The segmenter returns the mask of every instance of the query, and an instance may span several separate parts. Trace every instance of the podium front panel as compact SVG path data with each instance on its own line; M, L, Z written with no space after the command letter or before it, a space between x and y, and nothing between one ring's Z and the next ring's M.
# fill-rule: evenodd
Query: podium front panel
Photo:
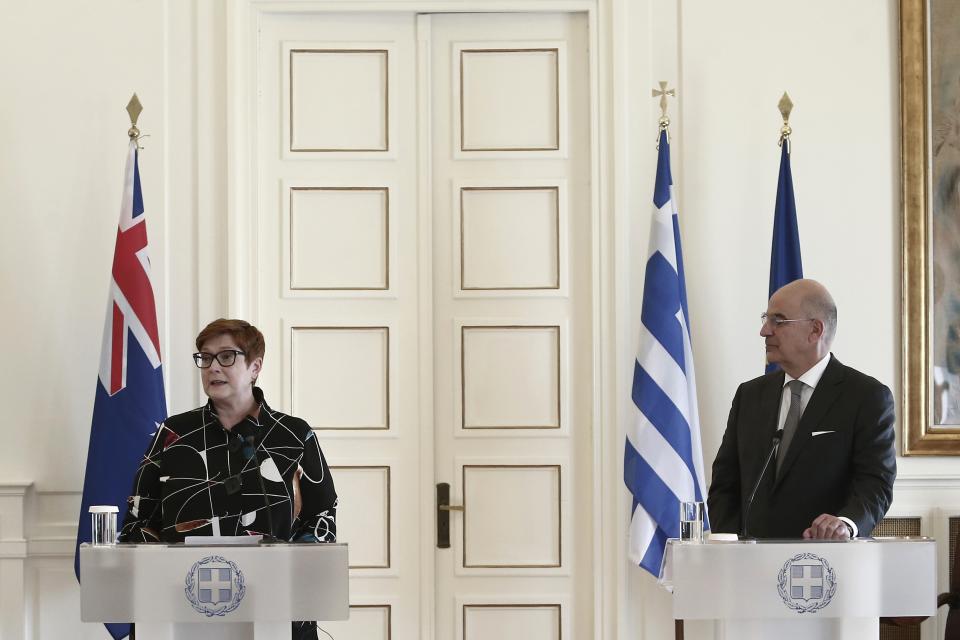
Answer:
M912 539L867 539L842 542L784 541L752 541L693 544L674 541L668 543L664 584L673 590L674 619L851 618L875 618L881 616L934 615L936 606L936 549L933 539Z
M95 547L84 543L80 549L81 588L81 619L86 622L181 622L204 623L289 621L294 620L344 620L349 618L348 573L348 552L346 544L290 544L247 546L155 545L119 545L111 547Z

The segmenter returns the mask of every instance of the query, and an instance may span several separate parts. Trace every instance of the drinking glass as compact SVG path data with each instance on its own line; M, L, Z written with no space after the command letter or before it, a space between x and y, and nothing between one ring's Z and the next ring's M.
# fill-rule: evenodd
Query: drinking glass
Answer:
M88 509L91 516L91 543L96 546L111 546L116 544L117 538L117 521L118 507L110 505L93 505Z
M682 501L680 504L680 540L684 542L699 543L703 543L703 523L704 503L700 501Z

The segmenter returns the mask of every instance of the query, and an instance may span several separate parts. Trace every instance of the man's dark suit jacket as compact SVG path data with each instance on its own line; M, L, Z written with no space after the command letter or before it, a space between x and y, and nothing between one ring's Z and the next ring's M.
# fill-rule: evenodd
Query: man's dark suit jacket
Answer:
M775 473L776 460L771 461L749 512L749 535L760 538L799 538L817 516L824 513L846 517L856 523L859 536L868 536L885 514L891 502L896 470L893 397L889 389L877 380L844 365L832 356L804 411L781 468ZM708 511L712 532L741 533L743 512L751 489L758 478L778 424L784 373L780 370L741 384L735 396L722 443L715 459L708 499Z

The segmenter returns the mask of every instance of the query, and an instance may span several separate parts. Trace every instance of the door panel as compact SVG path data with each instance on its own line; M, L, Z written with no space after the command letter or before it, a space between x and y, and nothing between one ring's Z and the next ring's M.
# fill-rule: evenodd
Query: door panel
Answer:
M470 14L431 17L433 146L435 443L437 481L451 483L451 502L465 508L451 513L451 548L437 551L437 638L473 639L487 637L535 638L588 637L592 634L592 526L577 526L578 515L591 513L591 218L587 17L576 14Z
M320 625L339 639L420 639L421 542L424 531L420 521L420 430L425 423L419 413L420 382L417 373L420 361L417 210L416 51L416 16L409 14L267 14L262 15L258 59L257 209L256 232L258 266L256 319L268 343L262 382L270 401L307 420L314 428L330 464L340 500L338 512L338 540L350 543L351 620Z

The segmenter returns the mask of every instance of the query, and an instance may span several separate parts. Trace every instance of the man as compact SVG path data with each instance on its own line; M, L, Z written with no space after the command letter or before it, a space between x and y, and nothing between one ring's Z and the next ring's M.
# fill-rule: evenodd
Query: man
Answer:
M741 384L734 398L726 430L714 464L708 499L709 515L713 532L747 533L760 538L844 539L869 535L890 506L896 470L893 397L889 389L879 381L840 363L830 352L837 325L836 305L826 288L814 280L797 280L782 287L770 298L760 334L765 339L767 360L783 369ZM783 429L782 438L760 482L752 505L747 512L747 500L760 475L778 429Z

